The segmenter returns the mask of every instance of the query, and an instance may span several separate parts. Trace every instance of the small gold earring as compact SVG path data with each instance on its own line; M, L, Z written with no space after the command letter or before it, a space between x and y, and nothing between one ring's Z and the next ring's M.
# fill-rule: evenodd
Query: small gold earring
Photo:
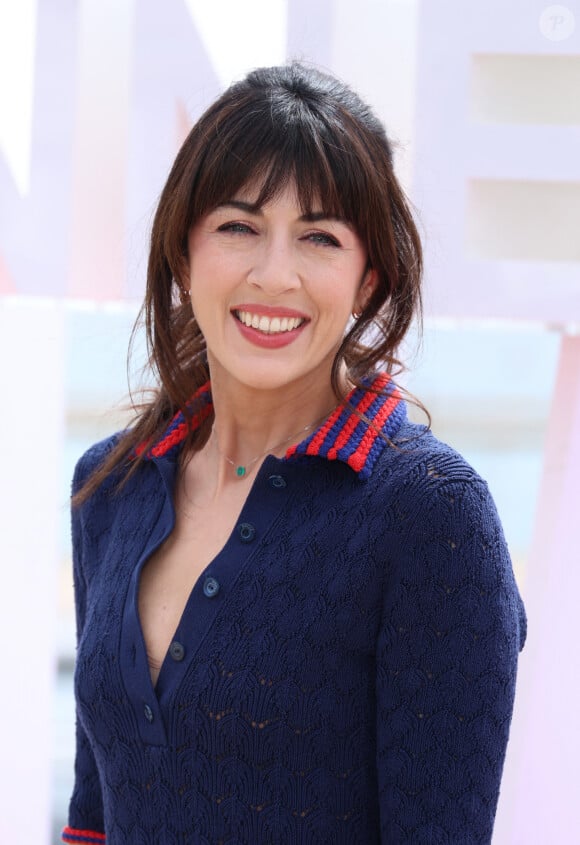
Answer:
M190 300L190 289L185 289L180 287L179 292L180 300L182 304L187 304Z
M352 317L356 320L360 318L362 312L359 312L355 310L353 310L352 313Z

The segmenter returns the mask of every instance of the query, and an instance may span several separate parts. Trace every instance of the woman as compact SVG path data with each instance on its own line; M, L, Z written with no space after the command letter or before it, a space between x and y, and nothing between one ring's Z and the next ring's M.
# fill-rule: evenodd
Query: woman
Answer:
M154 217L144 313L159 390L128 430L92 447L78 463L73 486L73 540L79 643L75 685L78 708L76 782L63 842L152 843L260 843L481 843L490 841L512 709L518 651L525 638L525 617L497 515L486 486L455 452L406 418L405 405L392 379L399 345L420 305L421 245L407 204L393 172L391 149L380 122L352 91L328 75L296 64L255 71L231 88L200 118L177 156Z

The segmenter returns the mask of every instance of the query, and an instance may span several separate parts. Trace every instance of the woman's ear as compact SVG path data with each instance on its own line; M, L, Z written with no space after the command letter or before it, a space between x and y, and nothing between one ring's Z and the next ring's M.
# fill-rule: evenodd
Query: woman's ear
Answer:
M378 282L378 274L376 270L372 268L368 268L366 271L356 296L354 311L358 313L362 313L376 289Z
M190 298L190 288L189 265L187 255L182 255L177 270L175 277L175 281L179 289L179 293L180 301L184 304L188 302Z

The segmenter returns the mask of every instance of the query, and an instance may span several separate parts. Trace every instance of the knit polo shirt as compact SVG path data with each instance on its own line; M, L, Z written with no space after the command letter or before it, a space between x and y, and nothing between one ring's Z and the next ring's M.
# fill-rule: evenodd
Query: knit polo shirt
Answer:
M486 485L461 457L424 428L408 422L403 401L389 375L380 374L348 398L370 423L343 406L281 459L269 454L260 465L231 536L193 586L154 689L138 616L138 578L149 557L171 534L175 519L173 496L180 451L188 427L178 413L158 443L142 448L146 458L124 488L109 478L86 504L73 511L73 555L79 642L75 678L78 720L75 788L63 841L131 845L251 845L485 843L490 841L512 714L518 654L525 640L525 616L499 520ZM91 448L77 464L73 486L76 491L117 440L111 437ZM212 411L209 383L194 397L197 426Z

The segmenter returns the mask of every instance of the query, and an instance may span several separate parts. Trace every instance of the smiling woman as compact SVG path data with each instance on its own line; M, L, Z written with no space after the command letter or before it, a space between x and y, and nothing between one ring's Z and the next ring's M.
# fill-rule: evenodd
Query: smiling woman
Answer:
M296 64L258 70L230 88L200 117L178 155L159 202L152 232L144 315L158 389L153 401L139 408L133 425L90 449L77 463L73 487L73 545L79 645L75 680L78 717L76 780L64 842L302 845L309 843L485 843L491 836L512 711L518 652L525 640L525 617L497 514L485 484L457 453L406 418L405 403L395 381L399 347L413 317L420 315L421 247L411 212L393 171L390 143L373 113L346 85L309 67Z

